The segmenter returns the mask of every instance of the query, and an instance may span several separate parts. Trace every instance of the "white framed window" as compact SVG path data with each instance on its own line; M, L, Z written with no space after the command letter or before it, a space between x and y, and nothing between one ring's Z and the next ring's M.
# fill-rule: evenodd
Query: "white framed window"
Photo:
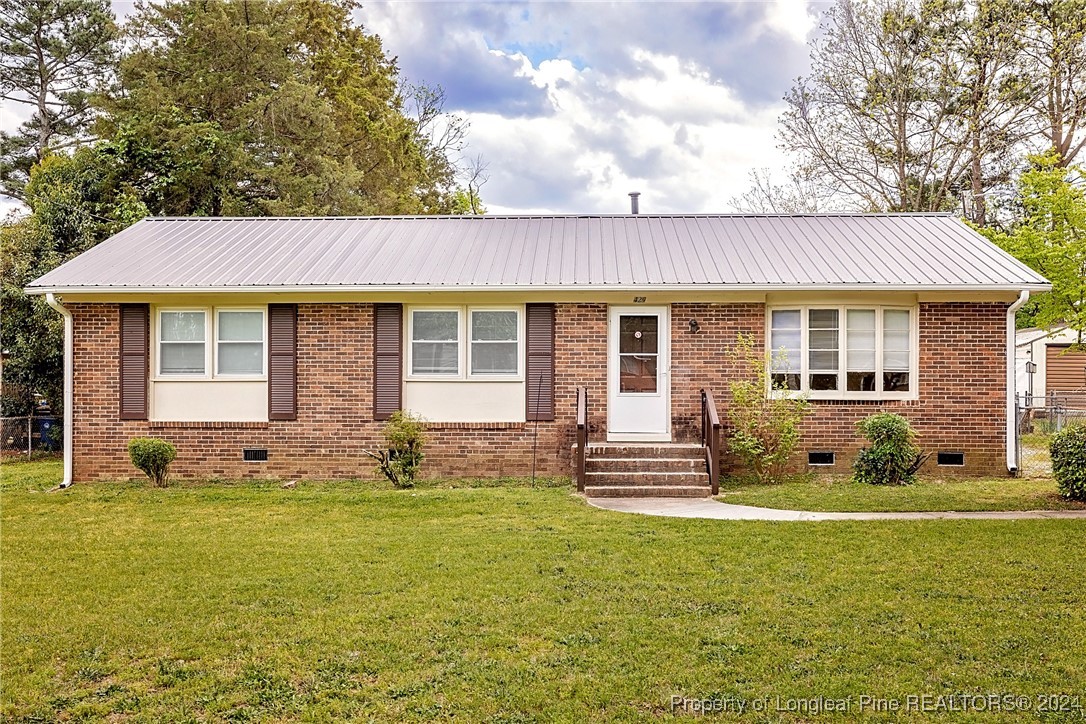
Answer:
M157 344L158 374L163 376L208 377L208 350L207 341L208 313L206 309L160 309L157 316Z
M917 396L918 338L918 317L914 308L869 305L829 306L803 306L769 308L767 325L770 384L775 389L807 394L813 399L912 399Z
M456 306L452 307L413 307L408 310L408 377L419 379L450 379L507 380L518 379L522 373L522 309L517 307Z
M266 326L264 309L242 308L238 309L215 309L215 376L247 377L260 376L265 375L265 334Z
M412 376L460 377L460 347L461 310L457 308L410 309L410 325L409 368Z
M241 379L264 378L266 374L266 307L234 308L205 308L164 308L157 310L155 321L157 376L168 379Z
M520 315L516 309L474 309L469 309L470 329L469 362L469 371L472 376L490 375L501 376L519 375L519 341Z

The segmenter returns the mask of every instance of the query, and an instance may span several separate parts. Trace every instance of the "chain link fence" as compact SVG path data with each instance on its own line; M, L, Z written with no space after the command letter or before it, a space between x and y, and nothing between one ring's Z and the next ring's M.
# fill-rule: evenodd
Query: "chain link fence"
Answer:
M56 452L61 450L63 443L62 419L51 416L30 416L28 417L8 417L0 418L0 451L4 456L19 455L29 456L38 452Z
M1032 405L1025 405L1023 399L1019 396L1017 411L1019 476L1029 478L1050 477L1052 473L1049 445L1053 435L1071 424L1086 424L1086 393L1061 395L1052 393L1043 399L1044 405L1037 405L1038 399L1031 400Z

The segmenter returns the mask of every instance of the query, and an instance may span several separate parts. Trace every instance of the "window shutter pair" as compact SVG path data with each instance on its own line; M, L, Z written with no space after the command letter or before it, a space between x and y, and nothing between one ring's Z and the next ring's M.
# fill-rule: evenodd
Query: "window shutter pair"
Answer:
M148 414L149 346L149 304L123 304L120 308L120 420L147 420ZM269 420L294 420L297 414L296 329L297 306L292 304L273 304L268 306L268 374Z
M292 420L297 418L297 304L270 304L268 308L268 374L269 420ZM527 304L526 309L526 416L528 421L548 421L554 419L554 342L555 308L554 304ZM149 335L149 306L145 304L121 304L120 418L131 420L146 420L148 415ZM374 308L374 404L373 415L375 420L387 420L392 413L402 407L403 308L401 304L376 304Z

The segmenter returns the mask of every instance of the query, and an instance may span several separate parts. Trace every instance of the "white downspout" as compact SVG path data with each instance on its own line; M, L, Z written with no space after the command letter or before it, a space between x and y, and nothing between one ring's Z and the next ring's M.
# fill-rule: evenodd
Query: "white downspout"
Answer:
M72 486L73 474L73 426L74 340L74 327L72 315L55 297L53 293L46 293L46 302L63 317L64 325L63 370L64 376L63 399L63 477L58 488L64 489Z
M1006 322L1007 351L1006 412L1006 461L1008 472L1014 474L1018 470L1017 447L1017 437L1018 433L1016 395L1016 362L1015 358L1016 342L1016 333L1015 313L1029 298L1030 294L1029 290L1022 290L1017 300L1008 307Z

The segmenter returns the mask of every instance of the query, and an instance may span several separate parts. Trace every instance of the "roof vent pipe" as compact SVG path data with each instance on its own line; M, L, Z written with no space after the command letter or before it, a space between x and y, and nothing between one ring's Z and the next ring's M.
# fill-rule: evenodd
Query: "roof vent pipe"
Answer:
M631 214L635 215L639 214L639 210L638 197L640 196L640 192L631 192L627 195L629 195L631 204Z

